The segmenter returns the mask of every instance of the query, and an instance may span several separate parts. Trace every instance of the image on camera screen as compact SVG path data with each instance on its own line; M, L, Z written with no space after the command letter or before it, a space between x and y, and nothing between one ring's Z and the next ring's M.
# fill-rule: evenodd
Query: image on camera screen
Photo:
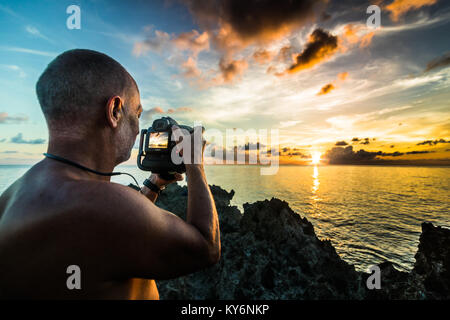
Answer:
M149 148L167 148L168 146L168 140L169 136L168 132L154 132L150 134Z

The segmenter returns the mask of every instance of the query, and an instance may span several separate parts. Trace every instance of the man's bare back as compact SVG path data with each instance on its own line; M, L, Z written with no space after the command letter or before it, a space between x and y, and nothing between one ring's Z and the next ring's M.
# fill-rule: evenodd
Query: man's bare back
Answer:
M163 279L185 274L206 266L205 257L197 255L203 243L191 226L176 216L157 207L143 195L129 187L104 181L84 180L74 169L47 159L34 166L4 192L0 200L0 298L46 298L127 299L158 299L159 295L154 278ZM81 290L69 290L66 284L68 276L67 267L71 265L78 265L81 270ZM175 232L180 236L169 236Z
M95 198L104 196L101 188L96 188L99 183L79 180L63 169L58 172L50 171L48 167L40 163L31 169L11 186L0 199L0 273L1 282L0 297L5 298L23 297L44 299L49 298L95 298L118 299L159 299L158 291L154 280L146 279L105 279L102 271L107 272L107 268L101 268L97 250L102 250L93 239L99 234L105 232L98 220L85 221L86 213L81 212L83 202L89 202L95 207ZM68 265L80 265L83 281L81 290L67 290L66 281L69 276L66 272ZM107 184L110 182L100 182L100 184ZM96 193L86 192L87 189ZM84 254L89 254L89 260ZM80 188L85 190L80 193Z

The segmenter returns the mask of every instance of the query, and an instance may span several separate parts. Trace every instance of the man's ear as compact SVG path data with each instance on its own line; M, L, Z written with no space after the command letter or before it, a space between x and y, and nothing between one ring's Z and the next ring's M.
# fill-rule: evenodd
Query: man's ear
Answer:
M119 96L112 96L108 101L106 107L106 114L107 120L109 124L112 128L116 128L117 127L119 122L123 115L123 102L121 97Z

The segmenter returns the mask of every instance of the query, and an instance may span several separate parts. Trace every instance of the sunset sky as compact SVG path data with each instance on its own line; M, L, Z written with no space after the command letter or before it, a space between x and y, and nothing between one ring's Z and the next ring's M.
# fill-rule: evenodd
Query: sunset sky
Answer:
M47 64L60 53L73 48L85 48L103 52L118 60L137 81L144 110L140 128L149 127L154 119L168 114L183 124L191 125L198 120L206 129L279 129L281 163L307 163L314 154L321 154L332 163L366 163L377 159L398 160L446 159L450 160L450 2L442 0L314 1L240 1L236 0L214 1L104 1L0 1L0 164L31 164L40 160L47 147L48 135L46 124L35 94L35 83ZM66 8L73 3L81 7L81 30L69 30L66 26ZM375 29L367 26L367 6L377 4L381 9L381 27ZM137 150L133 150L129 164L135 164Z

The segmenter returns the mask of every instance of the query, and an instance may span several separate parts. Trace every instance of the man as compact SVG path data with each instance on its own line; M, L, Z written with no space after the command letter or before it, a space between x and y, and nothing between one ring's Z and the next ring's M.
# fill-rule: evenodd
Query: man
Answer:
M110 182L110 177L95 174L46 157L30 169L0 196L0 298L32 298L159 299L159 294L154 280L178 277L216 264L220 257L220 236L218 218L214 201L206 180L202 163L185 164L188 187L188 205L186 221L154 204L158 193L144 186L139 192L127 186ZM138 89L134 80L118 62L99 52L78 49L65 52L50 63L37 82L36 92L49 129L48 153L73 161L85 167L101 172L112 172L115 166L129 159L136 137L139 133L139 118L142 112ZM81 289L73 288L68 280L76 270L69 266L79 266ZM179 174L174 181L164 181L157 175L151 175L150 180L159 187L183 178ZM185 160L192 155L181 151L180 154Z

